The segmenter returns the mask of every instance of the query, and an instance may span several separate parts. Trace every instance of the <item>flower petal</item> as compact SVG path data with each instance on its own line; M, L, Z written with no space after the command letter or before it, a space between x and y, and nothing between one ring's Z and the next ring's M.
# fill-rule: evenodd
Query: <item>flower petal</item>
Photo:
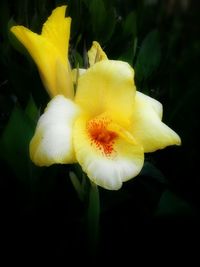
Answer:
M70 100L60 95L58 95L50 101L44 113L40 118L38 122L35 134L31 141L30 146L30 155L32 160L36 165L43 166L47 166L51 165L55 163L72 163L76 161L75 159L72 136L72 129L74 122L77 117L79 113L79 108Z
M88 132L88 127L87 129L88 122L86 117L81 117L77 119L75 124L73 133L74 137L74 145L75 149L76 157L81 166L83 170L93 182L102 187L106 189L113 190L118 190L122 186L122 182L126 181L136 176L140 171L143 165L144 160L144 156L143 149L140 145L134 145L128 142L119 136L116 136L110 144L108 143L106 148L102 149L98 143L92 142L91 137Z
M88 55L90 67L94 65L96 63L102 60L106 60L108 59L107 56L103 50L98 42L94 41L93 42L92 46L88 52Z
M146 103L147 105L147 103L152 107L159 117L161 119L162 119L163 113L163 107L161 103L155 99L138 91L136 91L136 96L142 103L142 101Z
M42 81L50 96L53 97L59 94L63 94L65 96L69 98L73 98L74 94L73 89L72 76L70 66L67 58L67 54L68 44L65 43L70 39L67 37L69 34L70 20L65 21L67 18L64 17L64 7L55 9L43 28L43 34L39 35L31 31L23 26L15 26L11 28L11 30L28 51L31 56L35 62L39 70ZM56 25L62 28L61 32L65 31L66 37L58 38L57 36ZM63 21L63 28L59 26ZM66 49L65 53L62 51ZM55 22L58 20L58 23Z
M64 61L68 56L68 49L70 34L71 18L69 17L65 17L65 14L67 6L62 6L54 9L51 15L48 19L44 24L42 29L42 33L41 35L46 38L49 42L53 44L61 54Z
M95 64L79 77L78 84L77 92L76 93L75 102L79 105L92 117L94 117L105 112L109 112L115 121L122 125L129 123L129 121L133 114L133 108L135 92L135 87L133 78L135 73L128 63L123 62L119 61L103 60Z
M181 145L181 139L174 131L161 121L162 113L162 105L157 101L141 93L138 92L136 93L134 109L133 124L131 132L136 140L144 147L144 152L152 152L161 149L165 148L166 146L175 145Z

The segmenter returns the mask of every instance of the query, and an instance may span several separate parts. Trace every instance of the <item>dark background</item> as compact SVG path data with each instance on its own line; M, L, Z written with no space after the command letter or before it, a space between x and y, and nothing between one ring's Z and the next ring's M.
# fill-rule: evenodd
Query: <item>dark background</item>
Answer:
M199 34L199 8L198 1L186 0L167 0L163 1L153 0L134 1L128 0L123 1L117 0L106 1L100 0L46 1L33 0L1 1L0 3L0 187L1 231L2 253L7 259L26 260L27 264L40 257L44 259L68 262L70 257L75 254L74 260L91 255L88 248L85 215L87 204L80 201L68 176L69 169L79 173L78 166L52 166L48 168L38 168L30 162L28 154L28 144L33 135L38 116L44 108L49 99L40 80L36 67L25 50L8 30L12 25L21 24L39 33L43 24L54 8L62 4L68 4L67 14L72 17L72 26L70 44L70 60L73 67L87 65L86 52L90 47L93 40L99 41L110 59L120 59L128 62L135 68L137 89L159 100L163 104L164 110L163 121L177 132L182 140L182 147L169 147L161 151L146 155L146 161L140 176L124 184L122 189L116 192L100 189L101 210L100 219L100 238L97 255L102 260L107 257L120 258L131 258L133 263L140 252L144 257L149 251L150 258L157 259L161 256L165 259L175 256L185 259L191 249L193 253L192 260L198 249L199 231L199 187L200 189L198 151L199 143L199 103L200 91L199 68L200 43Z

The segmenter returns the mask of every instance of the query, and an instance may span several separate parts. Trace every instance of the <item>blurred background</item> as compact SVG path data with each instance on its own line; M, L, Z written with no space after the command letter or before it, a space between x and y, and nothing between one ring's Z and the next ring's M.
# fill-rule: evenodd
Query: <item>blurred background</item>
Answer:
M54 8L63 4L68 4L67 13L72 19L72 25L70 43L70 61L73 67L87 67L86 53L94 40L99 42L110 59L123 60L134 66L137 89L157 99L163 104L164 110L163 121L178 133L182 140L182 147L170 147L147 155L144 167L140 175L124 184L121 190L113 192L100 189L101 212L100 217L100 236L97 255L102 259L117 253L123 257L129 255L136 256L138 251L142 252L152 250L151 256L157 255L159 246L164 256L177 255L178 248L182 251L194 246L199 236L199 225L200 189L198 152L200 83L199 74L200 41L199 36L199 2L190 0L109 0L73 0L69 1L37 0L28 1L24 0L8 1L0 0L0 7L0 179L1 239L4 255L14 256L18 259L33 259L39 257L68 261L67 255L71 252L87 255L87 234L85 222L85 203L80 201L69 178L69 170L80 172L79 166L52 166L48 168L39 168L33 165L29 159L28 148L30 140L33 135L37 120L49 100L40 79L36 66L24 48L14 37L9 30L11 26L21 24L36 32L40 33L43 24Z

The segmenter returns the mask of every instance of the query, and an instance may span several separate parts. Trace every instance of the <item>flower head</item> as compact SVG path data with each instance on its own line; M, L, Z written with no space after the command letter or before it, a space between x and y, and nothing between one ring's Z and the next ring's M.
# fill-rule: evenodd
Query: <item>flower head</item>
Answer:
M134 71L131 66L127 63L120 61L109 60L104 52L98 43L94 42L92 47L88 53L90 65L89 69L82 71L78 78L78 83L76 93L74 100L67 98L65 93L60 92L58 87L54 95L56 95L49 103L44 113L40 118L37 125L35 133L30 144L30 155L33 162L40 166L48 166L55 163L65 164L78 162L91 180L98 185L107 189L116 190L120 188L123 182L128 180L138 175L144 165L144 152L152 152L170 145L178 145L181 143L180 138L174 131L161 121L162 117L162 105L156 100L137 91L134 82ZM60 16L52 17L52 24L57 26L57 20L60 21L63 14L59 13ZM57 50L61 51L61 43L53 43ZM52 36L55 28L49 27L48 36ZM59 39L64 42L65 38L59 35L64 33L58 31ZM30 50L30 54L34 57L34 51ZM48 72L46 79L50 79ZM56 77L60 79L64 77L60 76ZM56 75L52 70L52 75ZM62 80L58 82L62 85ZM38 60L38 65L41 66Z

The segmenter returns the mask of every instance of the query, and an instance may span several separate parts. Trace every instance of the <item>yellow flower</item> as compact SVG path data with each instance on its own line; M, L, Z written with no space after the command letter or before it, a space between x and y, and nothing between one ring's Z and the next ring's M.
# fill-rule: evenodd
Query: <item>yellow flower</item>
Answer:
M59 94L50 101L44 113L39 119L34 136L31 141L30 146L30 155L33 162L39 166L48 166L56 163L65 164L78 162L91 180L98 185L106 189L115 190L119 189L122 185L122 183L138 175L144 165L144 152L152 152L170 145L180 145L181 141L179 136L171 129L161 121L162 117L162 105L156 100L137 91L134 82L134 71L129 64L121 61L109 60L106 55L97 42L94 42L92 47L88 53L90 65L89 69L79 71L78 83L74 100L66 98L64 94ZM60 47L65 38L58 37L59 41L56 46ZM77 77L75 69L72 74ZM57 16L55 20L61 20Z
M28 51L37 65L42 81L48 92L51 97L61 94L69 98L73 99L74 94L73 90L72 77L70 66L68 60L68 48L70 32L71 18L69 17L65 18L66 5L56 8L48 19L44 24L40 35L33 32L23 26L14 26L10 29L14 34L25 47Z

